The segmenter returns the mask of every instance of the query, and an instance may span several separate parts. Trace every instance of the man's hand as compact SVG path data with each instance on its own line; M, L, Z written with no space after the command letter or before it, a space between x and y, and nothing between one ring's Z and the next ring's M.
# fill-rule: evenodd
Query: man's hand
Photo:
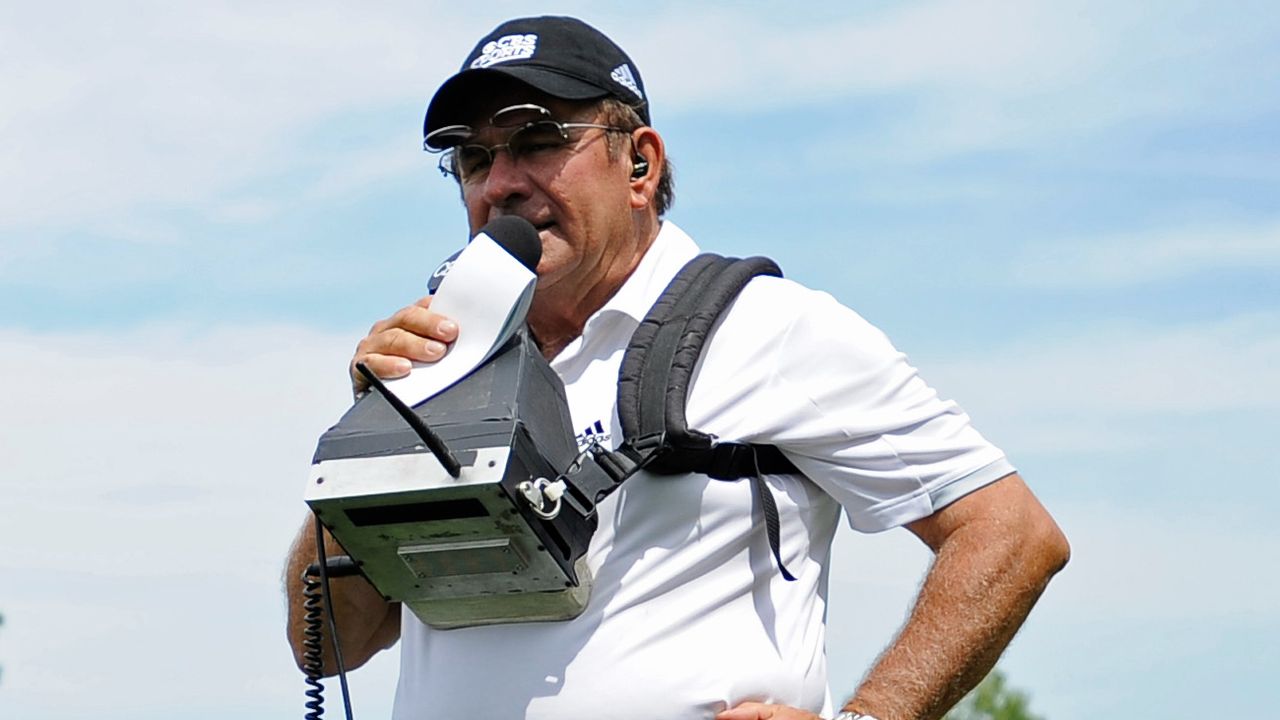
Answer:
M788 706L753 702L744 702L735 707L717 714L714 720L821 720L820 716L807 711Z
M367 390L368 384L355 368L357 363L364 363L378 378L391 379L408 375L412 367L412 361L433 362L440 360L444 355L448 344L456 340L459 330L455 322L429 310L431 297L427 296L372 326L367 336L359 343L349 367L353 390L357 395Z

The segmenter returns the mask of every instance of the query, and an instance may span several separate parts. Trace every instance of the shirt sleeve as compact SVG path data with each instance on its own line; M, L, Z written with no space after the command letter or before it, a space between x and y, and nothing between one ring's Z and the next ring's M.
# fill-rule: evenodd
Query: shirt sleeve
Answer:
M895 527L929 515L966 494L1015 471L1002 451L983 438L957 403L940 398L881 331L827 294L809 290L788 281L769 279L753 294L744 293L744 316L755 316L756 328L773 326L772 340L762 338L761 360L770 364L762 379L767 421L752 430L750 441L777 444L805 475L842 505L852 528L872 533Z

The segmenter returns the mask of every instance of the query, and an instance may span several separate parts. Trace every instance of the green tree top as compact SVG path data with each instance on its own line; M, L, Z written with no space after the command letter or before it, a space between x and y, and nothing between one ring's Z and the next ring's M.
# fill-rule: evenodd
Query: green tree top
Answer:
M1034 714L1030 711L1028 693L1009 687L1003 673L997 669L992 672L943 718L946 720L1045 720L1042 716Z

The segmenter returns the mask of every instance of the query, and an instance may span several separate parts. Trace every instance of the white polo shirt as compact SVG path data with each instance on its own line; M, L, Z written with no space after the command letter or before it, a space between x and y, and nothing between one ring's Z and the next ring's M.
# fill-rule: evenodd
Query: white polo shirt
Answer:
M426 627L409 610L403 613L401 671L394 716L397 720L453 718L567 720L704 720L743 701L779 702L830 715L824 644L829 551L841 509L856 530L875 532L925 517L954 499L1014 471L1001 452L979 435L956 404L939 398L880 331L829 296L780 278L756 278L745 288L710 339L693 382L686 414L691 427L730 440L778 445L804 476L766 476L780 515L782 559L798 580L784 581L771 554L750 481L717 481L698 475L658 477L639 472L599 506L600 525L587 556L596 581L584 614L566 622L513 624L442 631ZM565 384L571 415L583 443L593 434L615 448L620 442L615 387L623 352L632 333L674 275L699 252L692 239L668 221L632 276L551 364Z

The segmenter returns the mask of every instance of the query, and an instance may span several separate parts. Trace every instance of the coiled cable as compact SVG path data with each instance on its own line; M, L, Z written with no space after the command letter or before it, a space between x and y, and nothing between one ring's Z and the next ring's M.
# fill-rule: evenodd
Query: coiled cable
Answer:
M305 706L308 711L304 720L321 720L324 712L323 703L324 686L321 680L323 669L323 634L322 630L323 616L323 597L321 593L322 585L318 577L305 572L302 578L304 603L303 658L303 667L307 689L304 694L308 699Z
M353 718L344 663L331 601L329 582L330 568L324 545L323 527L319 517L314 517L318 561L303 572L304 591L303 668L308 689L303 693L307 698L305 720L322 720L324 711L323 704L323 634L324 614L328 615L329 632L342 693L346 720ZM338 575L350 575L359 574L358 566L348 557L340 556L332 560L339 570Z

